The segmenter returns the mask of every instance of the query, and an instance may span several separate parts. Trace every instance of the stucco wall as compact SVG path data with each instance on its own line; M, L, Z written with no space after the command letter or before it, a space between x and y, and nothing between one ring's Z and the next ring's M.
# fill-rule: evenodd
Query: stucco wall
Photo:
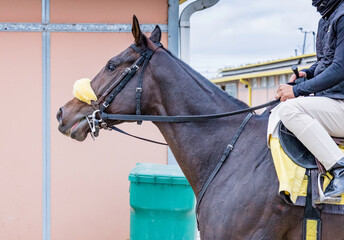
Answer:
M17 239L40 239L42 234L42 120L42 116L41 111L42 107L41 98L42 87L41 66L41 35L38 33L0 33L0 86L1 92L0 96L1 108L0 129L1 133L0 140L0 239L8 240Z
M167 147L142 142L116 133L102 131L99 138L94 143L90 138L81 144L58 133L55 115L59 107L72 98L72 86L75 80L84 77L92 78L103 67L107 60L117 54L132 43L133 39L130 33L71 33L51 32L51 114L51 157L51 240L88 240L125 239L129 238L129 186L128 175L130 170L139 162L167 163ZM1 135L0 142L0 213L0 239L10 240L15 239L35 240L42 239L42 171L42 32L0 32L0 77L2 112L0 122ZM50 23L131 23L133 13L137 15L141 23L168 24L168 0L116 1L103 0L97 1L86 0L84 1L50 0ZM33 0L0 0L0 22L20 22L37 23L41 22L41 1ZM142 127L132 124L124 124L123 128L130 132L150 138L164 141L154 124L144 123ZM167 47L167 33L163 33L163 44Z
M94 143L89 137L86 142L80 143L65 137L57 131L57 122L53 111L51 118L52 133L52 159L52 239L71 239L115 239L128 239L129 227L129 189L128 174L137 162L144 162L167 163L167 151L166 147L152 144L133 139L115 132L102 131ZM132 35L128 33L52 33L52 63L51 67L52 73L52 109L56 110L72 97L72 86L75 80L84 77L93 78L109 59L128 46L132 41ZM155 126L150 123L144 123L142 127L132 123L122 127L133 133L153 139L164 141ZM164 33L164 41L166 44L166 37Z

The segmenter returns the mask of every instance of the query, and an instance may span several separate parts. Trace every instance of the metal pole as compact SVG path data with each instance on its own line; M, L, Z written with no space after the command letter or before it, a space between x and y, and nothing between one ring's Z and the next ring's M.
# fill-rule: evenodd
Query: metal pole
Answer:
M168 49L176 56L178 56L179 48L178 50L179 36L179 0L168 0L169 5L168 16Z
M307 33L305 30L304 35L304 39L303 46L302 55L306 54L305 53L305 47L307 35Z
M314 53L315 51L315 32L313 31L304 31L303 28L299 27L301 28L297 28L303 33L304 33L304 38L302 51L302 55L306 54L305 53L306 43L307 34L309 33L313 33L313 43Z
M51 240L51 155L51 144L50 121L50 53L50 31L43 31L42 34L42 172L42 231L42 240ZM50 0L42 0L42 24L49 24L50 20Z
M211 7L220 1L218 0L198 0L191 3L187 6L185 7L180 16L179 24L180 30L180 58L185 62L189 64L190 62L190 20L191 16L194 12L203 10Z
M168 49L176 56L178 56L179 52L179 1L177 0L169 0L168 21ZM177 162L169 146L167 149L167 155L168 159L167 160L169 165L173 165L178 163Z
M312 31L313 37L313 46L314 54L316 51L316 40L315 33L316 32Z

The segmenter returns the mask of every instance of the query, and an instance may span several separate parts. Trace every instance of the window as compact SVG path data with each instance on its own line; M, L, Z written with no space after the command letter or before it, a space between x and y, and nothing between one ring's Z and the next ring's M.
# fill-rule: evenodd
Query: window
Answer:
M251 87L253 88L257 88L258 86L258 82L257 78L253 78L252 80Z
M268 86L270 87L274 87L275 85L275 76L269 76L268 81Z
M225 87L225 91L230 95L233 97L237 98L237 83L228 83L230 84L226 84Z
M267 87L267 78L266 77L262 77L261 80L261 82L260 87L265 88Z
M279 78L279 84L283 84L287 82L287 75L283 74L284 75L280 75Z

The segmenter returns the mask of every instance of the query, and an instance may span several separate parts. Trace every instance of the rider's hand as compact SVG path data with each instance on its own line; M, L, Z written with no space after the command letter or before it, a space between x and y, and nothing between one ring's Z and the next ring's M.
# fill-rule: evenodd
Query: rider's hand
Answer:
M296 98L295 97L293 90L293 86L286 84L280 84L275 97L277 99L281 98L280 99L281 102L286 101L288 99Z
M291 83L295 82L295 81L297 78L295 74L293 74L290 78L288 82ZM307 78L307 74L304 72L303 71L299 71L299 75L301 79L303 77Z

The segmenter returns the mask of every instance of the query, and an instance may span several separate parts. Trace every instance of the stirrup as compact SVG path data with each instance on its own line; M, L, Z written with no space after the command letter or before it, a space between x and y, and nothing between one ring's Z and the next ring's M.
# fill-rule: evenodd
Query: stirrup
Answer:
M318 176L318 185L319 197L316 199L314 201L315 204L336 204L341 202L342 198L340 197L327 197L325 196L321 186L321 177L326 177L326 175L323 175L319 173Z

